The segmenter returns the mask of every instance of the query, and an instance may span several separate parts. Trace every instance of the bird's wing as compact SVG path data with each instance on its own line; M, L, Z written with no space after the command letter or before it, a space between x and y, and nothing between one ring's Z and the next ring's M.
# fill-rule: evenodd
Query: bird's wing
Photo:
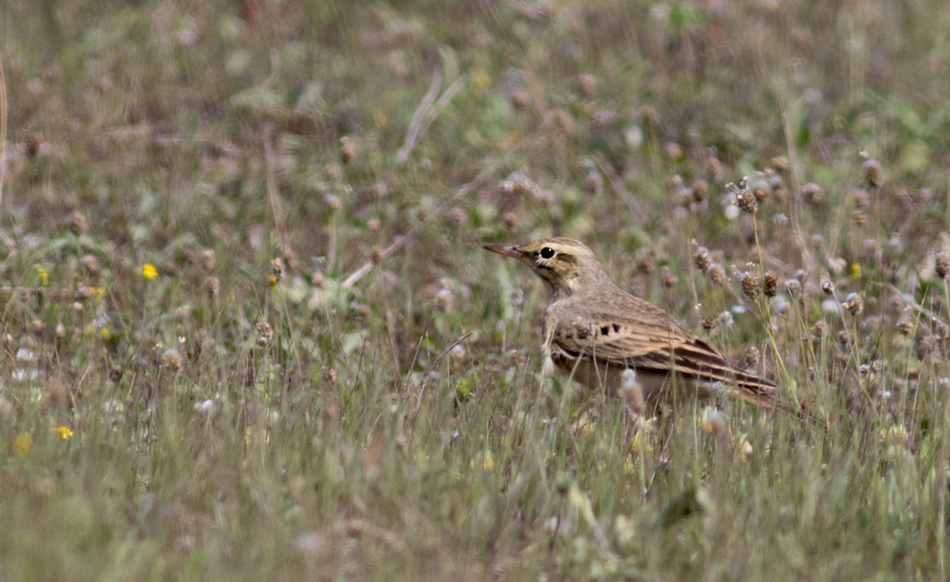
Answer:
M585 313L583 317L563 317L564 313L551 313L546 325L553 350L571 359L586 357L607 365L630 367L638 370L668 373L674 371L678 374L712 382L719 381L737 385L741 399L767 406L774 390L774 383L735 369L713 348L672 319L661 309L638 300L630 305L632 316L591 312Z

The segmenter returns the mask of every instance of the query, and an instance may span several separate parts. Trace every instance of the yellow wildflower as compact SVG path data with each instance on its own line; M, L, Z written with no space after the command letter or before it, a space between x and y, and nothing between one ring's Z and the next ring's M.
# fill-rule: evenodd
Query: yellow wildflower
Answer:
M66 426L60 426L55 428L54 427L54 431L58 432L60 436L63 440L67 440L72 437L74 433L71 429Z
M101 336L102 335L103 339L108 340L111 338L111 335L108 329L109 328L101 328L100 331Z
M101 287L95 288L95 287L91 290L95 292L97 304L101 304L105 296L106 292L105 287Z
M30 433L26 432L21 432L15 437L14 444L14 448L17 455L21 457L24 457L28 454L32 444L32 437Z
M146 281L157 279L159 276L158 272L155 266L147 263L141 267L143 277Z
M47 270L41 267L37 268L37 273L40 280L40 284L43 286L47 286L49 276Z
M380 109L376 109L373 113L373 119L375 124L377 128L382 129L387 125L388 121L386 113Z
M862 269L859 263L856 262L851 265L851 275L853 279L860 279L862 274Z
M474 80L477 86L482 89L485 89L489 87L491 83L491 77L486 73L482 72L474 75Z

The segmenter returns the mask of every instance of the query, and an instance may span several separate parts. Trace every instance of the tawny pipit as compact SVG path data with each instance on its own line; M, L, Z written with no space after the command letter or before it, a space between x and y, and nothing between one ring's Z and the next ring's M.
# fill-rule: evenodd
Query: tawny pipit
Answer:
M651 406L671 399L674 386L683 393L703 398L711 396L718 386L735 387L732 392L745 401L766 408L773 408L774 383L734 368L714 349L661 309L624 291L614 284L591 250L580 242L566 238L550 238L518 246L486 245L487 250L525 262L545 283L550 292L550 299L544 313L543 330L546 370L556 369L590 388L606 388L609 392L630 391L634 385L627 370L634 370L638 385L636 395L627 394L629 404L639 413L644 401Z

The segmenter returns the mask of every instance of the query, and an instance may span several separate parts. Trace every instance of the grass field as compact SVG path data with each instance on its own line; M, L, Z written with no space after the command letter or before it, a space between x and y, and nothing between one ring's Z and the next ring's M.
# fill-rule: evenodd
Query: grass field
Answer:
M0 5L0 61L3 65L5 158L0 216L0 342L0 580L705 580L946 580L950 386L947 273L950 269L950 5L934 0L864 2L726 1L306 1L38 0ZM523 242L549 235L572 236L591 245L620 286L670 311L733 361L777 380L784 401L828 422L827 429L731 402L685 403L637 431L616 394L594 394L541 374L540 317L547 297L530 270L481 250L481 244ZM751 193L758 205L741 212L734 201Z

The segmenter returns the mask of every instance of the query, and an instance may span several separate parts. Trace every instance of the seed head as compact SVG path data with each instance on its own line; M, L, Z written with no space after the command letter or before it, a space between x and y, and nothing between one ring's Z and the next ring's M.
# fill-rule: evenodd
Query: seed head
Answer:
M708 249L701 245L694 254L693 257L696 268L702 272L706 272L709 268L711 263Z
M852 199L854 204L856 208L861 209L865 208L869 205L870 199L869 194L866 189L861 188L857 188L852 191Z
M72 232L78 236L88 234L90 228L88 220L84 214L78 211L75 211L72 216L71 228Z
M776 273L770 271L765 273L763 280L763 291L766 296L773 297L777 294L778 280Z
M640 109L640 115L645 125L652 126L657 124L659 120L659 115L657 111L653 106L649 105L643 105Z
M516 231L520 224L520 220L518 216L515 212L508 212L503 215L503 220L507 229L511 231Z
M706 316L702 319L701 324L704 330L708 331L712 330L715 326L717 322L716 318L710 316Z
M272 272L272 275L278 279L282 279L285 269L285 264L282 257L278 257L273 259L270 263Z
M707 197L709 188L708 183L704 180L698 179L693 182L691 190L692 197L696 203L702 203Z
M206 249L202 254L202 261L205 271L211 271L214 267L216 263L216 257L214 249Z
M465 218L464 212L462 208L456 206L449 210L448 217L452 222L459 223L463 222Z
M356 155L356 149L351 141L347 140L348 141L344 142L340 150L340 159L343 164L349 164L353 159Z
M714 282L718 284L723 284L727 281L727 277L724 268L719 263L715 263L709 266L708 273L710 279Z
M758 273L749 271L742 276L741 283L742 292L749 298L754 298L760 289L761 285L761 279Z
M851 315L855 315L860 314L863 310L864 302L862 297L857 293L851 292L853 293L849 293L842 305Z
M263 347L267 345L273 336L273 327L266 321L259 321L256 325L257 337L256 342L258 346Z
M325 197L325 201L330 209L335 211L342 209L343 204L341 198L335 195L327 194Z
M772 166L775 170L779 172L783 172L788 171L789 167L789 161L787 157L783 156L778 156L771 159Z
M834 294L835 287L833 283L829 280L823 280L821 283L821 289L825 294L830 295Z
M161 366L168 369L173 373L177 373L181 370L183 363L180 353L176 349L169 348L164 351L160 359Z
M207 295L212 299L216 299L219 294L220 290L220 282L218 278L213 276L208 276L204 282L203 287Z
M824 321L818 320L812 327L810 332L811 336L814 341L820 341L824 334L826 330L826 325Z
M755 345L750 345L745 352L742 364L742 368L748 369L749 368L754 368L758 365L760 357L760 351Z
M706 160L706 170L709 178L714 181L718 181L721 177L723 173L723 169L722 164L718 158L714 156L709 156Z
M584 188L587 193L594 195L598 195L603 191L604 180L600 173L593 169L585 176L584 183Z
M101 267L99 261L96 256L91 254L88 254L82 257L81 262L85 268L90 274L95 275L101 271Z
M865 180L868 186L876 189L881 187L884 181L882 169L880 165L875 159L872 158L865 161L862 166Z
M748 214L754 214L758 207L758 202L757 198L753 192L749 190L742 190L736 194L736 204L742 211Z
M852 224L856 226L865 226L868 221L868 217L867 213L862 210L856 210L852 212L851 217Z
M667 267L664 267L662 279L663 285L668 288L675 286L678 281L678 277L671 272Z
M655 263L652 250L648 248L645 248L638 252L636 263L638 271L647 274L652 273L655 269Z
M114 383L120 381L123 375L123 369L121 365L116 364L111 367L108 374L109 380Z
M802 196L805 201L810 204L818 204L824 201L824 194L822 189L817 185L813 183L807 183L802 188Z
M768 181L760 178L753 183L751 190L758 202L763 202L769 198L772 193L772 189Z
M945 279L950 271L950 252L944 251L938 253L935 260L935 270L937 274L941 279Z
M371 259L374 264L378 264L383 258L383 249L378 245L374 245L371 249Z
M665 155L672 160L680 160L683 156L683 148L677 143L673 141L665 143L663 148Z
M898 321L896 325L897 329L900 333L906 337L910 335L913 331L914 327L914 322L912 317L906 315L901 317Z
M368 229L373 232L378 232L381 227L381 222L379 218L374 218L368 220L366 224Z
M594 92L596 88L596 78L590 74L580 74L577 79L577 89L583 96L590 97Z

